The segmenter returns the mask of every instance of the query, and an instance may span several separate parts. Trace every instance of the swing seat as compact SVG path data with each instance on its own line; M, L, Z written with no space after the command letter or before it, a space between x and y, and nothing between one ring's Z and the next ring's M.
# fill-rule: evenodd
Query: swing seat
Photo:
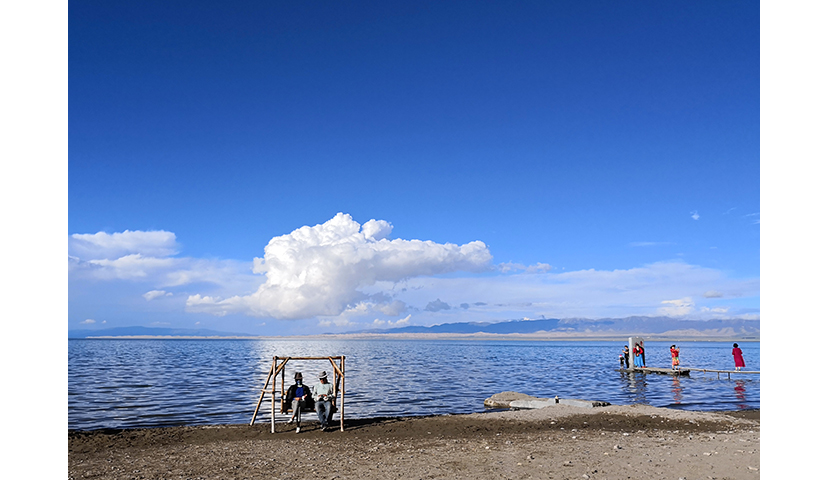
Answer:
M314 404L311 400L306 402L300 402L300 408L302 413L309 412L315 412ZM288 402L283 399L281 413L283 414L292 413L293 409L291 403L293 402Z

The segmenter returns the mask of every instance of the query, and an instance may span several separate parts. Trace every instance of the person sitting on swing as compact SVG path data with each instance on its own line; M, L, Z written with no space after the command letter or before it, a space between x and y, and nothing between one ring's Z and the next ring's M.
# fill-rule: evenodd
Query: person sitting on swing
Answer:
M327 372L323 371L319 374L319 382L313 387L313 396L315 408L323 432L328 430L332 414L335 409L334 404L335 399L333 385L328 382Z
M301 410L304 408L310 408L311 402L311 391L310 387L303 384L302 372L296 372L294 377L295 383L288 388L283 406L283 409L286 409L289 403L293 411L289 423L297 422L296 433L299 433L301 428Z

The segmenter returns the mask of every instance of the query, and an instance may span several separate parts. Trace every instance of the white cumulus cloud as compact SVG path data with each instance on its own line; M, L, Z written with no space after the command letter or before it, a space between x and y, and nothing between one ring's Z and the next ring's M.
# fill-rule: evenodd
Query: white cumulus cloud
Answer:
M361 225L349 215L341 213L321 225L302 227L290 233L273 238L265 248L264 258L256 259L254 271L266 275L266 280L257 291L247 296L237 296L222 300L198 295L191 296L187 303L189 310L219 314L233 312L284 319L298 319L316 316L335 316L368 297L365 290L381 282L397 282L411 278L463 271L479 272L489 269L492 257L486 245L481 240L459 245L449 243L441 244L430 241L396 239L388 240L393 225L383 220L371 220ZM399 305L391 305L390 310L395 312L401 309Z

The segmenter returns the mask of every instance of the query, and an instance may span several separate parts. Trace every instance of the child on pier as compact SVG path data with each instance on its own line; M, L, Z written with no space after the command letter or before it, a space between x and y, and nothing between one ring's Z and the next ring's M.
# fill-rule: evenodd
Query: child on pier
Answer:
M672 360L672 367L671 367L673 370L681 368L679 366L680 363L679 360L679 348L675 345L671 345L670 349Z

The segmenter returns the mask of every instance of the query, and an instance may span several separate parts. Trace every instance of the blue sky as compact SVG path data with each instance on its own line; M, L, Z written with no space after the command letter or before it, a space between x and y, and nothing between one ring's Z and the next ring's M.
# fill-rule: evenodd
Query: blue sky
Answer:
M760 232L760 103L759 7L757 2L632 2L361 2L354 4L279 2L71 2L68 14L68 324L71 329L140 325L203 328L270 335L350 331L366 328L525 318L612 317L667 314L679 318L759 318Z

